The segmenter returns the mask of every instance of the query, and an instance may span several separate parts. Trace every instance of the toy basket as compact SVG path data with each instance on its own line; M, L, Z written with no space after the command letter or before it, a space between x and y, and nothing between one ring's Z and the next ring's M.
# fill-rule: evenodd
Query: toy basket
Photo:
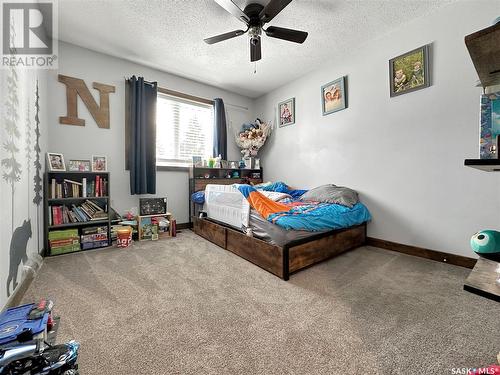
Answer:
M132 242L132 228L130 227L124 227L117 230L117 247L121 248L125 248L129 246Z

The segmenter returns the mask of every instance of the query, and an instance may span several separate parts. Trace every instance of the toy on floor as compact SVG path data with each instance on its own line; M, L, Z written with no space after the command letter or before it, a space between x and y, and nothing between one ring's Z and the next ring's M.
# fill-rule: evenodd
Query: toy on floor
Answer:
M54 344L58 327L59 318L54 318L52 314L53 302L48 300L43 300L36 304L27 304L8 309L0 314L0 375L19 375L23 374L38 375L78 375L78 368L77 361L79 344L74 341L58 345Z
M500 260L500 232L492 230L483 230L473 235L470 242L472 248L474 252L483 257L494 260Z

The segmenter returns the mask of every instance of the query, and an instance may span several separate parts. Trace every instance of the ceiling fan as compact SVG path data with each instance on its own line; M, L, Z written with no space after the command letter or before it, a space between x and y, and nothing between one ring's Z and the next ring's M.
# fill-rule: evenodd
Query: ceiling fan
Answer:
M212 37L203 40L208 44L212 44L242 35L248 32L250 39L250 58L251 62L257 61L261 59L261 35L263 30L267 36L297 43L303 43L308 36L307 32L284 28L280 27L270 26L266 29L263 28L264 24L268 23L288 5L293 0L272 0L265 6L258 3L250 3L242 10L231 0L215 0L215 2L241 21L247 26L247 30L237 30Z

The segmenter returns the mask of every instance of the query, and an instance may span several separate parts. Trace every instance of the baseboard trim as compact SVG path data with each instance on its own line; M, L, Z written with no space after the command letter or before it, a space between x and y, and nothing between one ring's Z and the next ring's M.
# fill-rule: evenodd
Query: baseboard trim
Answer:
M189 223L188 222L184 223L180 223L176 225L176 228L180 230L184 229L188 229L192 227L193 226Z
M32 256L28 260L27 264L23 264L23 274L16 288L7 300L3 309L0 305L0 312L8 308L18 306L21 302L26 292L35 278L43 263L43 258L40 253Z
M34 272L28 272L24 278L20 281L17 287L7 301L3 309L4 310L8 308L18 306L21 302L25 294L37 274Z
M467 268L473 268L477 260L477 259L467 257L429 249L408 245L371 237L367 237L366 241L366 245L385 249L432 260L455 265Z

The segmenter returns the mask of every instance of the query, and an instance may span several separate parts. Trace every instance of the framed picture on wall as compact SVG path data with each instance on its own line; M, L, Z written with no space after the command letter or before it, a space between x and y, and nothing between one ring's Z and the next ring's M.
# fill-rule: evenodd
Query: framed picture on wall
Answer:
M66 169L64 161L63 154L59 153L54 153L48 152L47 155L47 162L49 171L66 171Z
M344 76L326 84L321 87L321 94L322 110L323 116L345 109L347 106L346 77Z
M71 171L79 171L86 172L91 171L91 161L89 160L69 160L68 166L68 170Z
M107 160L106 156L92 156L92 171L95 172L106 172L107 170Z
M394 58L389 61L390 95L392 97L404 94L425 88L430 86L430 76L429 53L430 45L425 45Z
M291 98L291 99L286 100L278 104L279 126L280 127L291 125L295 123L295 98Z

